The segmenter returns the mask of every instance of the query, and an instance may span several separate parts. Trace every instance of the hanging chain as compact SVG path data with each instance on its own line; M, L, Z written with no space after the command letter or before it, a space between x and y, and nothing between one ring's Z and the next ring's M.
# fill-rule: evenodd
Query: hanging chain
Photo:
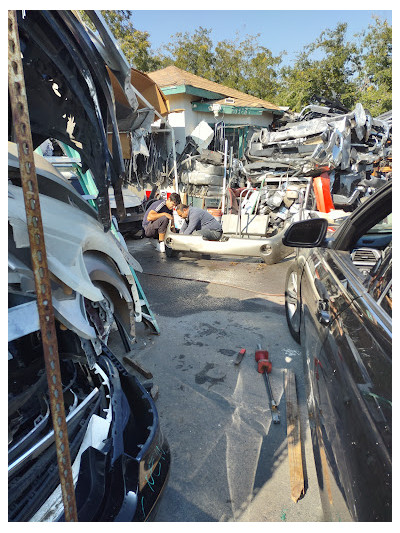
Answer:
M20 164L20 172L25 205L27 225L29 236L31 255L36 291L40 325L54 432L58 466L66 521L77 521L77 513L72 473L66 420L65 415L57 340L49 274L39 199L39 192L35 167L27 100L16 15L16 11L8 11L8 35L9 43L8 62L9 90L13 120Z

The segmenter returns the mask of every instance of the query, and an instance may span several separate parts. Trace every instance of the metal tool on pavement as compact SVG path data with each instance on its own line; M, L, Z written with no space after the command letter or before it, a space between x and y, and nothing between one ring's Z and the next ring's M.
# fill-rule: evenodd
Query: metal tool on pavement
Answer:
M261 350L261 345L258 345L258 348L255 353L255 358L258 365L257 370L260 373L264 375L270 400L270 405L273 423L278 425L280 422L280 416L278 408L273 396L272 389L270 383L268 374L272 371L272 364L269 359L269 355L267 350Z
M238 354L234 364L237 365L239 365L243 358L246 352L246 349L241 349Z

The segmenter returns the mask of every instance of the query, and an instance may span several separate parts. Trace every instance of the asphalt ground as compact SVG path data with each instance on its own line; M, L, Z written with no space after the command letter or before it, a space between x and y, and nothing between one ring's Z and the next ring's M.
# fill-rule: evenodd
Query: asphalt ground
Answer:
M136 360L153 373L152 383L158 386L159 394L156 403L162 429L170 444L172 459L170 478L155 520L161 522L317 522L323 520L307 414L302 361L299 347L291 337L286 324L284 305L284 282L290 258L277 265L266 265L256 258L212 257L188 253L171 259L157 252L148 239L127 241L130 252L140 263L143 269L138 278L160 329L160 335L151 334L141 323L137 324ZM303 463L305 474L305 496L296 503L291 498L286 426L286 404L284 392L284 377L286 368L295 372L301 424ZM279 406L281 424L273 424L264 377L258 373L254 356L258 344L268 351L273 366L270 378L273 393ZM241 348L247 349L240 366L233 364ZM136 374L142 383L147 381L143 376Z

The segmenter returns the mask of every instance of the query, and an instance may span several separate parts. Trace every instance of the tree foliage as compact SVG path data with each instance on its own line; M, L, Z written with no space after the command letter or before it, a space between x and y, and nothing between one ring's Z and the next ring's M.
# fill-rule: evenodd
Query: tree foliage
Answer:
M345 38L347 24L339 23L334 30L324 30L316 41L305 46L299 54L293 65L281 68L281 82L278 101L283 105L288 105L294 110L298 111L310 102L311 97L315 94L328 98L338 98L345 106L352 107L354 103L354 99L356 92L356 84L353 78L359 66L359 54L356 44L347 42Z
M214 81L262 99L271 101L275 99L278 91L277 72L277 68L281 62L284 52L275 57L270 50L259 43L260 33L255 36L248 35L241 41L237 33L235 40L226 40L218 42L215 48L214 75Z
M316 94L329 98L337 98L351 110L357 102L361 102L375 116L392 108L392 30L388 22L375 17L374 20L362 34L355 35L352 41L346 41L347 24L341 23L333 30L324 30L316 41L303 48L293 65L282 68L280 74L281 84L279 94L279 103L298 111L309 102L312 95Z
M181 32L171 36L170 41L154 53L151 48L149 32L134 29L134 12L126 10L114 11L109 10L101 12L131 65L140 70L148 72L172 65L192 73L243 92L298 111L310 102L311 97L315 94L331 99L336 98L350 109L359 101L376 116L392 107L392 27L387 21L374 17L369 27L360 34L347 38L347 23L339 23L334 29L325 29L315 41L303 47L292 64L282 64L285 51L275 56L269 49L260 44L260 34L242 37L237 33L234 39L221 40L214 45L211 29L199 27L193 33Z
M359 90L358 97L360 102L369 109L372 114L376 116L392 108L392 28L387 21L383 21L377 17L374 17L374 22L368 26L368 29L362 33L362 40L360 50L362 68L360 68L358 79L358 84Z
M159 56L163 67L173 64L179 68L229 87L236 89L263 99L274 98L277 93L277 73L275 67L280 64L283 53L275 58L269 49L259 44L259 33L255 36L246 36L243 40L237 33L235 39L219 41L214 47L211 36L212 30L200 27L192 33L187 32L175 34L164 48L168 52L161 52Z
M213 51L213 44L210 36L211 31L200 26L192 35L188 32L183 33L179 32L174 35L169 43L163 47L166 52L160 52L159 59L163 67L168 66L172 64L182 69L205 78L211 79L214 66L215 57Z

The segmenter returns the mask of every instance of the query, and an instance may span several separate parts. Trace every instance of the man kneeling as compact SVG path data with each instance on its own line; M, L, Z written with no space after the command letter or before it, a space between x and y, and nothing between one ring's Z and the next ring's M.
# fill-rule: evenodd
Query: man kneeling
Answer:
M214 241L219 240L222 234L222 226L210 213L200 208L194 207L190 207L184 204L181 204L177 206L176 210L179 216L185 219L185 220L180 230L180 234L201 236L206 239Z

